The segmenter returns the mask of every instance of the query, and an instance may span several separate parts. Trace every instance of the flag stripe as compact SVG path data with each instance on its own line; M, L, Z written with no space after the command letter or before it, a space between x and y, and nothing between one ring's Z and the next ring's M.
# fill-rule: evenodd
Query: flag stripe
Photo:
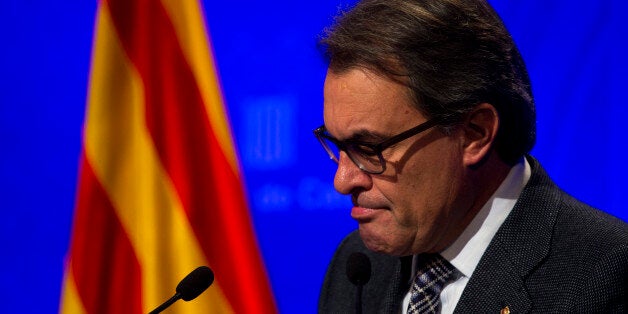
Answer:
M63 313L82 314L86 313L76 287L74 278L73 273L71 270L71 265L66 269L70 270L65 272L63 281L62 294L62 298L60 302L60 306L59 313Z
M123 46L131 61L137 68L145 87L147 124L159 156L176 189L196 235L219 279L223 277L221 287L236 312L274 313L274 303L258 251L247 210L242 185L238 176L230 167L224 166L230 164L212 131L198 87L179 44L173 27L164 8L157 1L140 1L141 12L134 12L134 8L128 1L110 0L109 4L114 22ZM128 22L133 21L133 28ZM246 264L250 266L237 267Z
M216 67L213 61L213 52L206 27L202 4L196 1L162 0L164 7L169 15L183 52L190 66L199 88L205 105L208 118L215 135L234 172L239 171L234 148L223 103L223 99Z
M78 197L73 240L71 245L72 257L70 264L73 277L84 308L89 313L137 313L142 310L141 301L141 270L130 242L117 217L114 209L106 193L96 179L91 167L87 161L83 159L80 180L79 178L81 192ZM126 287L122 289L112 289L104 291L100 290L100 286ZM99 246L99 250L91 250L91 242Z
M85 145L88 157L93 161L97 176L104 186L130 238L142 269L142 296L145 301L143 312L147 312L171 296L179 280L194 268L207 263L197 242L173 187L158 158L145 125L144 113L145 91L141 78L121 47L107 7L102 5L92 65L92 75L89 107L86 120ZM217 282L204 296L195 302L194 309L214 309L219 312L231 312L230 308ZM124 286L110 289L124 289ZM187 247L180 247L183 242Z

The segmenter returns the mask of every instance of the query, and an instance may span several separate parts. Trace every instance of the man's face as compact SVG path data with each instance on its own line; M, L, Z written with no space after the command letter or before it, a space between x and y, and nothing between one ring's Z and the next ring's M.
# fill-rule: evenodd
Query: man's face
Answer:
M463 144L458 130L447 136L436 127L397 143L381 153L386 161L386 170L381 174L371 174L361 171L342 151L334 181L335 189L343 194L351 194L354 206L350 215L359 222L359 234L368 248L374 251L399 256L425 252L437 252L447 247L460 232L459 222L465 212L456 208L468 208L473 204L465 204L464 189L464 169L462 159ZM357 68L338 74L328 71L324 89L324 119L327 130L334 137L340 140L352 139L370 143L378 143L428 120L412 105L408 89L404 86L367 70Z

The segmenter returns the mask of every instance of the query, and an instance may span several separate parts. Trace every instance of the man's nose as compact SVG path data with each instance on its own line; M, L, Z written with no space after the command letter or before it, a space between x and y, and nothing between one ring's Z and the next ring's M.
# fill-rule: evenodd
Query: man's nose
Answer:
M341 151L339 155L338 166L334 179L334 186L337 191L342 194L351 194L355 189L367 190L371 188L372 182L370 175L359 168L349 157L344 151Z

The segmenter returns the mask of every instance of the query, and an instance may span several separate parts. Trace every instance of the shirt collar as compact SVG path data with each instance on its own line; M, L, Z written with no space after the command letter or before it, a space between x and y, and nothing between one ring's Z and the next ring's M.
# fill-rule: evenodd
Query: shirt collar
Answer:
M495 234L513 208L520 194L530 177L531 173L531 169L529 164L525 158L512 167L509 173L502 183L457 239L448 248L440 253L446 259L465 277L471 277L472 274Z

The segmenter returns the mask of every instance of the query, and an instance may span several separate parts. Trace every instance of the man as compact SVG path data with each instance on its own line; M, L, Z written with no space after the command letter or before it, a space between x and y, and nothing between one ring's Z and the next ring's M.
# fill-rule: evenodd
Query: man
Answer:
M628 228L625 223L575 200L556 187L536 160L528 154L535 142L535 113L530 84L524 64L512 39L494 10L483 0L364 0L339 18L323 40L329 59L329 67L324 88L324 125L314 132L338 166L333 185L340 193L350 195L354 205L350 214L359 224L359 230L350 234L340 245L329 267L319 301L319 313L347 313L355 310L356 288L345 275L348 256L357 251L368 255L372 268L370 280L363 286L363 311L374 313L492 313L627 312L628 248Z

